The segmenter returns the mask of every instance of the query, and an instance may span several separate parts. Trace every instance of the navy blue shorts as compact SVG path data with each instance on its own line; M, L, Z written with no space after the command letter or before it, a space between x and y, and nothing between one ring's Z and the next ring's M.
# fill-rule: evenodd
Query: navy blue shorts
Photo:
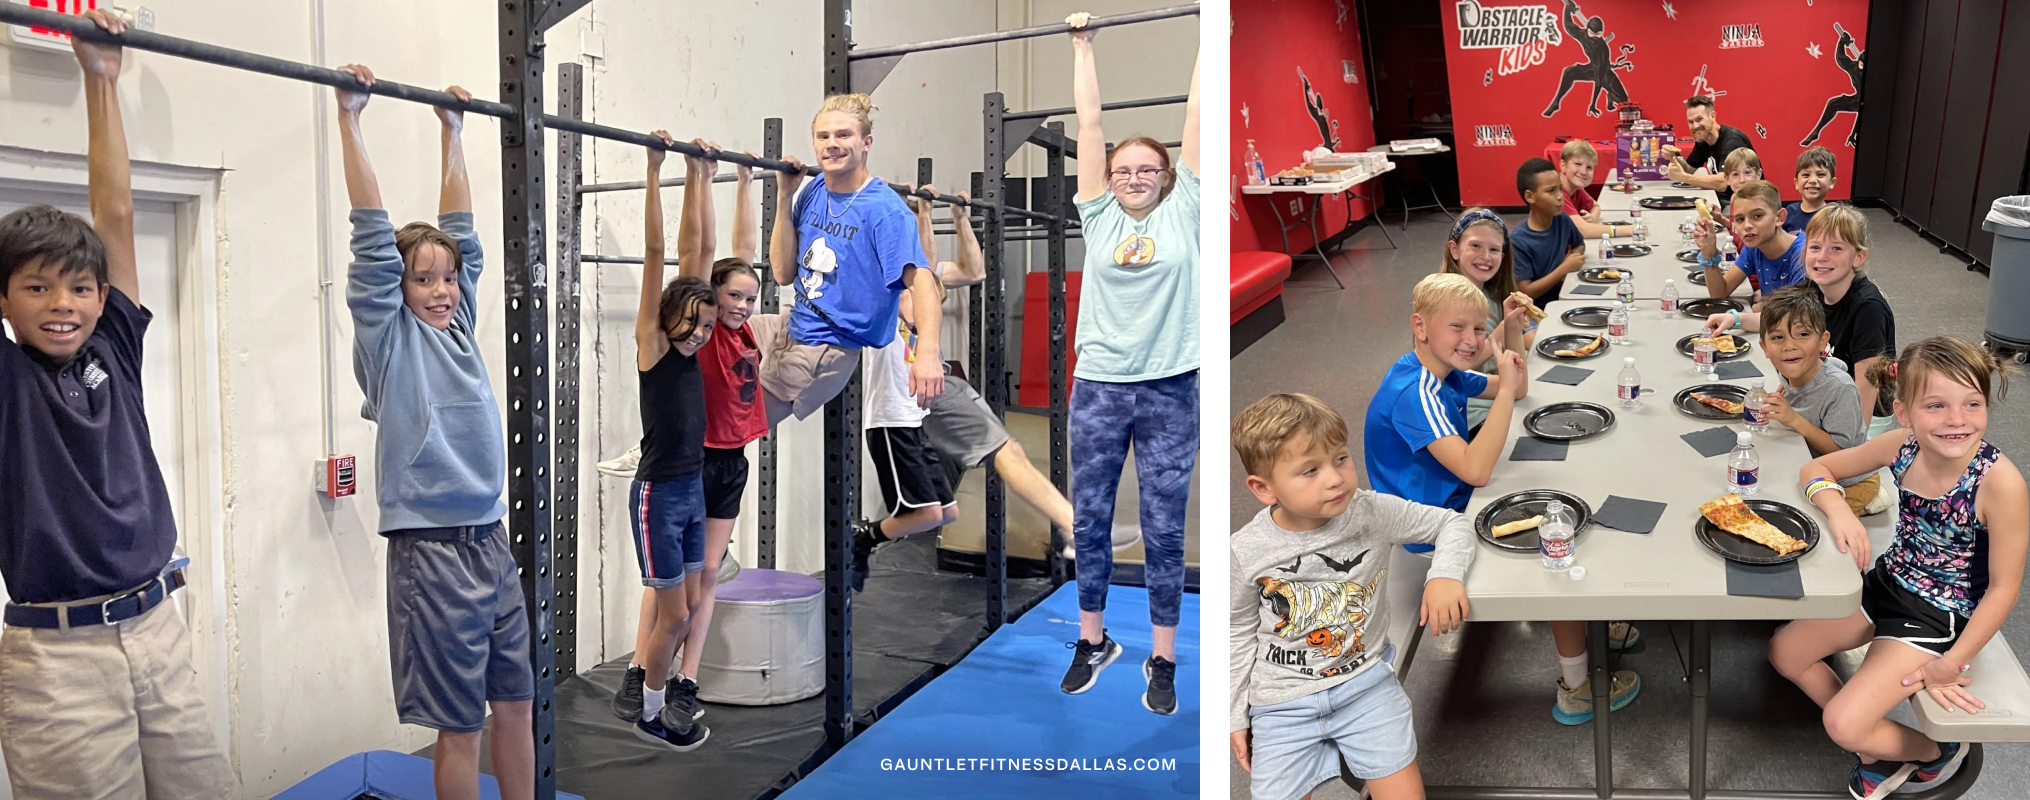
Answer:
M692 476L671 481L633 482L630 500L630 516L643 586L659 589L681 586L687 574L703 571L705 555L705 501L702 475Z

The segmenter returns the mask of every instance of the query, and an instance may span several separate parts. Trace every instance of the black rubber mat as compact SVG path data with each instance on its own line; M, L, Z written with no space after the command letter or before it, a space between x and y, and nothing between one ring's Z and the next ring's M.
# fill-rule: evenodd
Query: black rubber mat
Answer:
M814 767L825 744L823 695L779 706L754 707L707 704L703 723L711 730L707 742L689 754L638 739L631 725L612 715L611 706L628 661L625 656L558 683L555 692L558 789L598 800L609 798L722 798L732 800L772 797ZM859 725L870 724L966 655L986 636L985 578L937 572L934 537L924 536L891 544L875 554L866 590L853 598L854 704ZM1052 588L1046 579L1010 580L1007 605L1012 612L1038 603Z

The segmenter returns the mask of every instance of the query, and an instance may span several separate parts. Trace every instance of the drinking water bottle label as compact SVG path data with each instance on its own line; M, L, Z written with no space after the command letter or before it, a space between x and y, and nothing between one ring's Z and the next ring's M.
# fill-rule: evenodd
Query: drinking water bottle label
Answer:
M1665 312L1674 312L1678 310L1677 305L1677 300L1674 298L1662 298L1660 301L1661 310Z
M1703 366L1713 366L1717 349L1707 346L1699 346L1694 348L1694 359L1696 365Z
M1729 479L1732 486L1747 487L1755 486L1758 482L1759 468L1743 470L1729 466Z
M1768 421L1767 415L1760 410L1752 406L1748 406L1744 405L1743 418L1746 425L1760 425Z
M1628 291L1618 291L1617 296L1620 303L1633 304L1635 298L1632 289Z
M1555 540L1539 536L1540 553L1547 559L1563 559L1571 557L1573 553L1573 544L1575 537L1571 537Z
M1623 401L1630 401L1638 398L1640 391L1640 384L1633 384L1631 385L1622 385L1618 387L1618 398Z
M1623 322L1618 324L1610 324L1609 329L1609 335L1617 340L1626 337L1627 333L1627 323Z

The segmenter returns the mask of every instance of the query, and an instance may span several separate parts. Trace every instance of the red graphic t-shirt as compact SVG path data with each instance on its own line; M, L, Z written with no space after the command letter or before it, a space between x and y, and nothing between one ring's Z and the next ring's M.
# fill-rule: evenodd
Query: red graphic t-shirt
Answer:
M750 326L744 325L737 329L719 328L697 355L703 373L707 414L705 447L719 449L737 449L767 434L766 410L760 396L759 369L760 354Z
M1576 191L1566 190L1563 212L1570 215L1586 215L1596 204L1596 200L1583 188Z

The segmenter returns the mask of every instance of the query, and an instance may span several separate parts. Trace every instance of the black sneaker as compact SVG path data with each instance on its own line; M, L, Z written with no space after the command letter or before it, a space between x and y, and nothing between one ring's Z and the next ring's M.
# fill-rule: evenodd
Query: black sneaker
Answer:
M688 720L683 720L680 731L667 726L673 711L666 704L661 714L647 720L636 720L635 725L636 735L646 741L663 744L681 752L687 752L695 749L705 741L709 734L708 728Z
M1149 686L1143 697L1143 706L1152 712L1163 715L1170 715L1175 713L1177 706L1174 683L1177 664L1153 655L1144 665L1143 673Z
M1121 655L1122 647L1103 632L1103 641L1097 644L1089 643L1081 638L1066 646L1075 650L1074 658L1061 683L1061 690L1068 694L1080 694L1090 689L1095 683L1100 672L1115 661Z
M854 524L852 535L853 556L850 574L851 591L858 592L863 591L870 566L871 553L888 539L880 530L877 523L861 520Z
M699 686L694 680L680 676L668 683L666 705L676 710L678 718L701 719L705 712L702 703L698 696Z
M630 665L626 670L622 686L615 696L613 710L618 718L628 721L638 720L643 709L644 702L645 668L638 666Z

